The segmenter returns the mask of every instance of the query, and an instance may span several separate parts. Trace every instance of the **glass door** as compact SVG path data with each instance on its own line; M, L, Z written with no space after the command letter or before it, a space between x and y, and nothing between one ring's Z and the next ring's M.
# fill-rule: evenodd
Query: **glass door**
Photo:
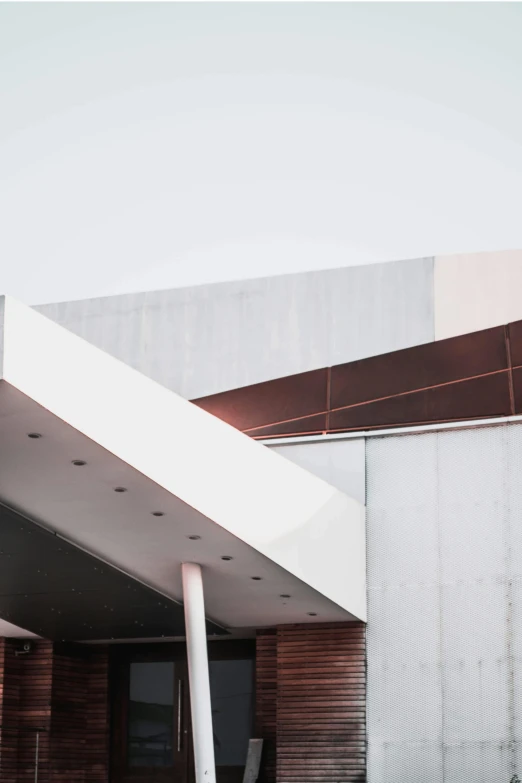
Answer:
M189 715L187 669L184 661L140 661L129 661L120 671L117 699L117 714L119 718L114 726L113 751L113 783L188 783L189 733Z
M111 746L111 783L194 783L194 771L186 646L182 643L146 644L138 645L115 645L111 650L112 729ZM253 735L255 648L252 640L209 641L208 653L217 783L242 783L249 741Z
M242 783L246 760L249 740L253 736L254 712L254 660L250 658L233 658L209 661L210 684L217 783Z

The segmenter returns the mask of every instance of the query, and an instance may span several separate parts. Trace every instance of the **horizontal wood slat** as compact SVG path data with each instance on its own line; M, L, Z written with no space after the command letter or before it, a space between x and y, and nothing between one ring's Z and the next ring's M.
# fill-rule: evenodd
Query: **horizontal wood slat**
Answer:
M366 752L365 720L366 712L365 629L360 623L288 626L258 631L256 643L256 735L266 740L259 783L360 783L365 780ZM107 649L101 647L61 646L44 641L35 641L29 655L15 656L18 641L0 639L0 722L12 728L0 738L0 783L34 783L35 728L47 729L40 736L40 783L109 783L108 663Z
M31 643L31 652L21 655L15 655L20 645L16 639L0 639L0 724L5 727L0 738L0 783L35 783L35 765L36 729L42 730L39 734L38 783L108 783L109 734L108 713L108 656L105 647L83 648L79 646L59 649L51 642L40 640Z
M256 641L256 736L264 740L263 758L260 773L260 783L275 783L276 777L276 719L277 697L277 636L275 630L258 631Z
M365 735L366 697L365 628L359 622L323 625L279 626L277 630L277 783L359 783L366 780L366 740Z

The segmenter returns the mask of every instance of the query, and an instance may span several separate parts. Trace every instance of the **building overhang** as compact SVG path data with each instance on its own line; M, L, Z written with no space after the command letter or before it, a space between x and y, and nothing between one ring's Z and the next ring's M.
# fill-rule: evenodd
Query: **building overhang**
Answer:
M255 439L269 439L369 431L377 429L485 419L522 413L522 321L512 323L330 367L325 367L296 375L287 376L197 399L194 403Z
M7 297L1 299L0 462L0 560L13 563L0 582L0 634L25 635L27 631L51 638L127 638L182 635L181 562L193 561L202 564L210 634L229 629L299 622L366 620L364 508L360 503L189 402L16 301ZM65 558L74 558L75 566L64 566Z

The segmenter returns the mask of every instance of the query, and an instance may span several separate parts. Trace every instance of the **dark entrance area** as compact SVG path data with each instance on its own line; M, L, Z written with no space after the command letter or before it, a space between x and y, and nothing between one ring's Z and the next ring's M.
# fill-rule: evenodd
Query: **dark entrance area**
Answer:
M117 645L111 649L111 700L112 704L111 759L111 783L194 783L189 687L185 645L181 643ZM241 783L243 775L249 739L253 736L254 710L255 643L249 640L241 641L209 642L209 667L217 779L218 783Z

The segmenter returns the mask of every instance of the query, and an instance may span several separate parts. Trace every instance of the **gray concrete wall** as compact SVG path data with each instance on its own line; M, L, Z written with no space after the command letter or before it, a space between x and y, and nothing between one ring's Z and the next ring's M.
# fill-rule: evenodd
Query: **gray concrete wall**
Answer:
M367 438L366 447L367 460L368 692L368 783L463 783L469 781L508 783L515 774L522 776L522 442L522 424L513 424L483 428Z
M324 366L350 361L431 341L434 335L433 258L421 259L194 287L39 306L38 311L188 399Z
M324 480L364 505L366 501L365 492L365 438L355 438L354 439L317 441L305 443L272 444L268 443L268 447L313 474Z

